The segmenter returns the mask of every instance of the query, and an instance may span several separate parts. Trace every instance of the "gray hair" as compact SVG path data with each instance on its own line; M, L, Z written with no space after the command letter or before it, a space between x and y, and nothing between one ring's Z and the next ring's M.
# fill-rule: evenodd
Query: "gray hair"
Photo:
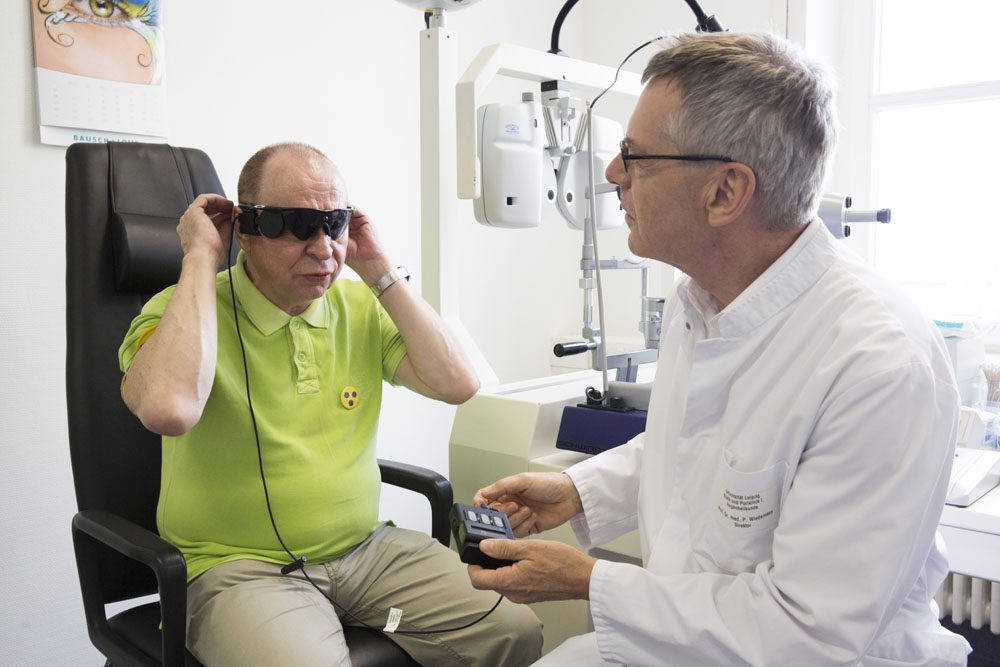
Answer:
M663 132L682 152L726 155L753 168L757 181L757 205L769 228L776 231L792 229L808 222L815 215L827 167L835 149L838 131L832 79L822 66L808 59L797 46L778 36L761 33L711 33L672 36L672 44L652 57L643 74L642 82L662 80L677 85L682 99L681 112L664 123Z

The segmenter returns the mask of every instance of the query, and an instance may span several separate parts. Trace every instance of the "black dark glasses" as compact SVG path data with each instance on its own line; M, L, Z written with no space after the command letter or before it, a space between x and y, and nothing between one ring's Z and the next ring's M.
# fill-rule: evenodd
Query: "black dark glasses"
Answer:
M298 240L305 241L311 238L320 227L331 239L338 239L344 232L353 214L353 208L345 208L329 210L319 210L307 208L291 208L273 207L254 204L238 204L238 222L241 233L253 235L261 235L273 239L278 238L287 228Z

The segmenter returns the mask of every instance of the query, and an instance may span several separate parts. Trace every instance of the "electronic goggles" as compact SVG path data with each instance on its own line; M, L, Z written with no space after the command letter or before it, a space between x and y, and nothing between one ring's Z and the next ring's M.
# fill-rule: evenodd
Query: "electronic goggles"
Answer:
M291 208L273 207L254 204L237 204L239 212L237 216L240 231L245 234L260 235L273 239L278 238L287 228L298 240L307 241L315 234L316 230L322 228L330 238L337 239L342 235L353 215L354 209L349 207L330 210L321 210L306 208Z

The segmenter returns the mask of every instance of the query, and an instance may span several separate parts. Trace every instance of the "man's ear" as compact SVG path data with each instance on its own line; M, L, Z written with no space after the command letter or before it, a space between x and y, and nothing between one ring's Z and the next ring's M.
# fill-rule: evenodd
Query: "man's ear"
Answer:
M235 231L235 238L242 252L249 257L251 253L251 245L250 236L241 232L237 227Z
M756 181L754 171L745 164L733 162L721 166L707 185L706 198L707 204L708 222L711 227L721 228L739 218L750 204L756 189Z

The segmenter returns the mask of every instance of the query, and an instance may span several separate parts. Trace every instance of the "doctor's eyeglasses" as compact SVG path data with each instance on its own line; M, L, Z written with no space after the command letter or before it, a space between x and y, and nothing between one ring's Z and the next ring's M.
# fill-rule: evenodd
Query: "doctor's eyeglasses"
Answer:
M280 237L287 228L300 241L308 241L320 227L331 239L338 239L344 232L353 214L354 208L347 208L328 210L319 210L307 208L291 208L273 207L254 204L238 204L238 220L240 231L245 234L260 235L273 239Z
M720 155L704 155L698 154L686 155L682 154L674 155L636 154L631 153L627 140L620 141L620 152L624 168L627 174L630 161L645 160L668 160L692 162L718 161L723 162L736 162L732 158Z

